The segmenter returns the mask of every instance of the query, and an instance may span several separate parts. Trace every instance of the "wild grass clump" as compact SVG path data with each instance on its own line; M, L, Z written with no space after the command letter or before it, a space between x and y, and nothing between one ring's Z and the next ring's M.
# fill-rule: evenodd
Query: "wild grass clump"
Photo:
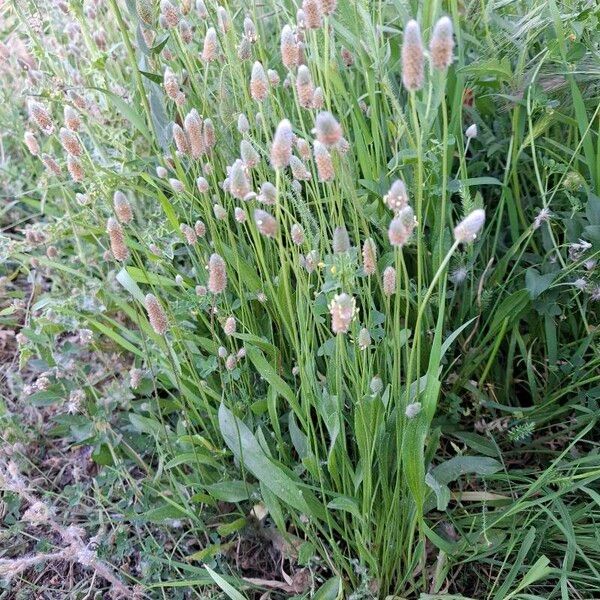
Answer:
M334 598L443 597L446 592L484 598L591 597L597 590L600 558L594 545L600 465L592 431L596 421L600 357L597 344L600 185L597 88L586 83L593 48L576 11L562 16L554 2L537 5L534 18L521 8L432 3L303 1L281 2L60 2L46 11L20 0L9 9L11 28L2 69L13 98L0 111L9 132L9 206L1 213L6 229L1 242L11 286L27 277L31 295L14 298L1 312L19 332L20 365L39 370L35 383L19 382L22 401L53 409L43 416L56 425L45 433L91 449L93 460L134 485L132 505L106 514L135 526L175 521L186 541L164 560L173 573L145 581L143 568L130 578L151 593L214 583L231 599L264 587L287 596ZM98 375L91 356L63 340L75 329L85 329L103 364ZM126 585L95 554L87 563L113 586ZM20 576L45 558L36 556L21 563L1 562ZM496 10L517 30L489 20ZM17 436L13 421L6 435Z

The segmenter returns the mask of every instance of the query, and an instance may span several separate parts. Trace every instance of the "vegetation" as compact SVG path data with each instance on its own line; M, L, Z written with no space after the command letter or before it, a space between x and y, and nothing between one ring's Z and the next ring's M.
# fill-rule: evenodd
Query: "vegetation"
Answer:
M600 371L597 319L600 313L600 117L598 78L600 11L593 2L345 0L251 1L58 0L49 6L30 0L13 0L3 7L1 142L2 171L0 315L0 421L0 598L53 597L226 598L586 599L600 597L600 460L597 429Z

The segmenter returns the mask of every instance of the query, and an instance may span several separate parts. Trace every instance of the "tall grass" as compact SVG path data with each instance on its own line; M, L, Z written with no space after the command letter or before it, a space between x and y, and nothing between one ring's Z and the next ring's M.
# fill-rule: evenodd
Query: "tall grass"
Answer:
M95 425L85 440L99 463L113 465L128 480L127 465L135 463L164 518L183 518L190 531L204 532L219 500L234 503L236 519L200 555L208 567L195 570L237 599L221 557L223 543L258 518L260 527L274 526L287 543L299 543L314 580L302 593L321 587L321 597L435 596L443 589L485 598L592 597L599 565L593 543L599 469L593 433L598 394L596 255L600 222L597 88L583 85L592 46L584 27L586 13L548 4L357 2L341 2L328 14L313 14L336 2L305 2L302 16L291 2L205 4L109 0L105 3L68 3L45 13L33 3L16 1L9 10L14 37L28 41L22 57L8 53L6 72L21 99L2 108L3 121L12 127L11 150L27 165L12 192L33 227L23 238L16 222L5 237L10 279L21 271L53 282L22 324L22 360L37 355L48 370L63 366L55 335L79 326L92 329L98 349L109 345L127 357L139 380L132 405L119 406L118 418L105 411L86 364L76 363L68 379L51 376L59 397L84 383L87 398L79 413L62 419L65 435L88 420ZM182 579L159 584L165 590L185 584ZM28 75L17 69L30 60Z

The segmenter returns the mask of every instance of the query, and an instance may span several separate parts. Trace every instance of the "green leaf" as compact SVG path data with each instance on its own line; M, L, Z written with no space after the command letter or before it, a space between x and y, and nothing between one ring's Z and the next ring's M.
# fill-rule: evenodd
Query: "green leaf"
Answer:
M481 475L490 475L502 469L501 463L493 458L487 457L458 456L444 462L432 469L431 473L437 481L442 483L447 484L457 479L462 475L470 473Z
M230 584L222 577L205 564L204 567L215 582L228 597L232 600L247 600L247 597L243 595L239 592Z
M352 514L362 521L362 515L361 515L357 501L353 498L345 496L340 496L330 501L327 505L327 508L333 510L341 510Z
M137 112L133 107L125 102L121 97L103 88L92 88L106 95L112 105L125 118L145 137L148 142L152 144L153 142L152 136L142 115Z
M156 420L133 413L130 413L128 416L131 423L136 431L160 437L162 437L164 433L163 425Z
M239 480L234 480L232 481L225 481L205 486L205 488L211 496L218 500L235 503L247 500L256 488L255 486Z
M324 583L317 591L313 596L313 600L340 600L342 597L342 580L338 577L333 577Z
M287 383L278 375L275 369L266 359L259 349L251 345L247 345L246 349L248 357L254 365L260 375L274 388L277 393L285 399L294 410L300 420L304 427L304 422L301 409L294 393Z
M220 429L226 444L240 462L263 484L274 494L290 506L306 514L312 513L301 491L295 481L293 480L266 455L254 436L247 426L222 404L219 409L219 421Z
M531 299L535 299L548 289L558 274L557 272L553 272L544 274L540 274L539 271L532 267L526 270L525 281L525 286Z

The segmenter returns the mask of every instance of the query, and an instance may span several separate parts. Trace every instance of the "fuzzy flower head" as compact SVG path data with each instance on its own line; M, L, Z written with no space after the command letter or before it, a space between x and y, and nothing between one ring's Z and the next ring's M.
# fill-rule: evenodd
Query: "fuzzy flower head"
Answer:
M253 216L257 228L262 235L271 238L275 237L278 229L278 225L276 219L266 211L261 209L255 209Z
M317 168L317 170L319 181L323 182L332 181L335 176L335 171L331 155L326 146L317 140L314 141L314 157Z
M67 105L64 108L64 119L66 127L72 131L76 132L80 129L81 125L81 121L79 116L77 112L71 106Z
M318 141L329 148L337 145L341 139L343 135L342 129L339 123L331 113L327 111L323 111L317 114L315 122L315 133Z
M294 243L298 246L302 245L305 239L304 230L302 226L298 223L294 223L291 228L290 233L291 238Z
M38 126L42 131L48 135L52 134L54 131L54 126L49 112L43 104L34 100L29 100L28 107L30 117Z
M157 297L152 294L147 294L145 298L145 307L147 311L150 324L155 332L159 335L164 335L168 328L168 319Z
M467 127L465 131L465 135L467 139L471 139L476 138L478 134L478 130L477 125L474 123Z
M127 198L123 192L117 190L114 194L113 199L113 206L118 219L122 223L130 223L133 219L133 214L131 206Z
M356 302L354 298L346 293L342 293L335 296L331 302L329 308L332 321L332 330L334 334L347 333L351 324L357 313Z
M107 222L107 232L109 237L112 254L117 261L124 261L128 258L129 254L125 241L124 231L118 221L114 217L110 217Z
M311 174L308 170L304 164L300 159L293 155L290 158L290 166L292 173L293 177L297 180L302 181L311 180Z
M24 141L30 153L34 156L39 156L40 152L40 147L38 142L34 134L30 131L26 131L24 135Z
M453 60L453 50L454 46L452 21L447 16L443 16L435 24L432 37L430 43L430 55L432 64L436 69L441 70L447 69L451 64Z
M319 0L303 0L302 4L302 8L304 15L304 24L307 29L317 29L321 27L322 23L322 16L320 2Z
M267 98L269 91L269 82L263 66L259 61L256 61L252 68L250 86L250 93L252 98L256 101L262 102Z
M305 65L299 65L296 80L296 89L297 91L299 104L304 108L311 108L313 104L314 87L311 74L307 66Z
M203 122L196 109L192 109L186 116L184 120L184 129L192 158L197 159L201 157L204 152Z
M362 328L359 333L358 339L358 343L359 349L363 351L367 349L371 344L371 336L369 330L366 328Z
M398 179L393 182L388 192L384 197L384 201L391 210L396 213L403 209L408 203L408 194L404 182Z
M389 296L395 293L396 287L396 271L393 266L389 266L383 271L382 286L384 295Z
M221 256L215 253L210 256L208 267L209 276L208 283L208 290L214 294L219 294L223 292L227 285L227 279L226 266L225 262Z
M405 206L402 210L401 209L390 223L388 231L388 237L390 242L393 246L401 248L410 239L416 223L413 210L410 206Z
M78 157L82 155L82 148L79 141L77 137L73 132L66 128L62 127L59 132L59 138L62 146L65 151L70 155Z
M274 169L282 169L288 166L292 155L293 135L291 124L288 119L284 119L278 125L274 136L271 151L271 164Z
M454 229L454 237L456 241L466 244L474 241L481 230L485 222L485 211L482 209L476 209L464 218Z
M277 189L272 183L268 182L264 182L261 187L260 193L257 198L261 203L268 205L273 205L276 203L277 195Z
M334 254L339 254L348 252L350 249L350 241L348 232L345 226L337 226L334 231L332 242L332 246Z
M235 162L231 168L229 176L229 192L236 198L242 200L246 198L251 191L251 187L247 177L243 161L238 159Z
M287 69L291 70L299 64L298 56L299 57L297 41L291 27L289 25L285 25L281 31L280 48L282 62Z
M362 248L363 270L365 275L370 276L376 272L377 262L377 252L375 243L372 238L367 238L364 243Z
M218 41L216 31L213 26L207 29L203 45L203 50L201 56L203 61L210 62L216 60L218 56Z
M260 156L249 140L245 139L240 142L240 151L241 159L244 165L247 169L251 169L257 166L260 160Z
M416 91L422 88L424 81L424 55L419 24L414 20L410 20L407 24L404 31L404 37L402 49L402 78L404 87L411 92Z

